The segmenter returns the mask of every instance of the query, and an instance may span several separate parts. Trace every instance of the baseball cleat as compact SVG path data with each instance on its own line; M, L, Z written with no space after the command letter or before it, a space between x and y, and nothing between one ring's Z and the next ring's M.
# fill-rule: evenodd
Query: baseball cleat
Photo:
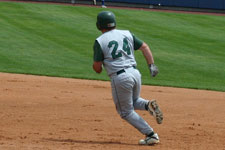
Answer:
M163 120L163 114L158 105L156 102L156 100L151 100L150 102L149 100L148 106L148 110L150 114L154 116L158 124L161 124Z
M104 5L100 6L103 8L107 8L108 7Z
M159 143L159 138L157 133L155 133L151 136L146 136L146 138L145 139L141 139L139 142L139 145L153 145Z

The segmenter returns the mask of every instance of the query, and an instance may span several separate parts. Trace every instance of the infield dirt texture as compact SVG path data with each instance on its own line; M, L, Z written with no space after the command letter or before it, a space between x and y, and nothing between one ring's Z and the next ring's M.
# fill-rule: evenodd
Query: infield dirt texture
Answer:
M137 111L154 129L160 135L160 144L153 146L138 146L138 140L145 137L118 116L111 95L110 81L97 81L63 78L39 76L15 74L4 73L0 73L0 150L225 150L225 92L221 92L202 90L153 86L142 86L141 97L148 99L156 98L164 114L164 122L160 126L156 122L147 112ZM223 61L220 62L221 68L217 66L219 71L214 74L219 77L214 80L222 80L220 90L225 88L221 86L225 80L221 78L224 68ZM9 69L7 62L6 68L2 67L4 71ZM28 71L34 69L36 72L36 68L30 67ZM213 81L207 80L209 84ZM221 51L221 61L223 54ZM14 65L14 61L9 61ZM215 82L217 87L219 83ZM19 67L12 66L16 69ZM15 58L11 56L11 59Z
M110 82L84 80L49 77L44 77L2 73L0 76L0 136L0 150L119 150L181 150L225 150L225 121L224 117L225 111L225 92L220 92L175 88L151 86L143 86L141 96L147 99L156 98L164 113L165 118L163 124L159 125L156 122L147 112L139 112L152 126L159 135L161 139L161 144L154 146L138 146L138 140L144 137L126 122L122 120L116 112L111 96Z

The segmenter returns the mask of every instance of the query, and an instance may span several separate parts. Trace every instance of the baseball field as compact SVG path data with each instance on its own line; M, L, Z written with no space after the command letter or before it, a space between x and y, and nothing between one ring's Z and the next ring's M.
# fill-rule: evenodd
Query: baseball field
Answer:
M15 2L6 2L0 1L0 135L0 150L97 150L101 149L142 150L152 149L173 150L225 150L225 59L225 15L197 14L153 11L138 9L106 8L115 13L118 29L127 29L149 44L160 72L156 78L151 78L145 61L141 52L137 51L135 54L139 69L142 75L143 85L141 95L147 99L157 98L165 117L163 124L158 125L152 117L146 112L139 112L159 134L161 143L155 146L138 146L138 140L144 137L126 122L121 119L117 113L112 99L109 79L104 71L99 75L92 70L93 56L93 42L101 34L96 28L96 15L104 9L96 7L85 6L31 3Z

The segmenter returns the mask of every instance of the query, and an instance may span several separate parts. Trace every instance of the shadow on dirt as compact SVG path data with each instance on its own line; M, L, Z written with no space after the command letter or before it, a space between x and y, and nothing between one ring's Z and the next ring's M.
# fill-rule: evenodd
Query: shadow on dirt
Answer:
M81 140L65 139L58 139L50 138L46 138L42 140L56 142L70 143L74 143L87 144L96 144L111 145L119 145L117 144L122 145L137 146L138 144L122 143L123 142L113 141L99 141L87 140L89 141Z

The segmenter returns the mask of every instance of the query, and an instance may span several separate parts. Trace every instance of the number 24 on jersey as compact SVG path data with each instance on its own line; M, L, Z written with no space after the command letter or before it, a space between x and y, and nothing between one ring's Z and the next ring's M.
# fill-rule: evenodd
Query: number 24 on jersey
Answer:
M113 46L114 46L112 51L111 54L113 59L115 59L121 57L122 57L122 53L120 52L116 54L116 53L118 49L118 42L114 40L112 41L110 41L108 45L109 49L110 48ZM126 55L130 55L131 54L130 47L128 43L128 39L126 38L124 38L123 41L123 51L124 51L128 54Z

